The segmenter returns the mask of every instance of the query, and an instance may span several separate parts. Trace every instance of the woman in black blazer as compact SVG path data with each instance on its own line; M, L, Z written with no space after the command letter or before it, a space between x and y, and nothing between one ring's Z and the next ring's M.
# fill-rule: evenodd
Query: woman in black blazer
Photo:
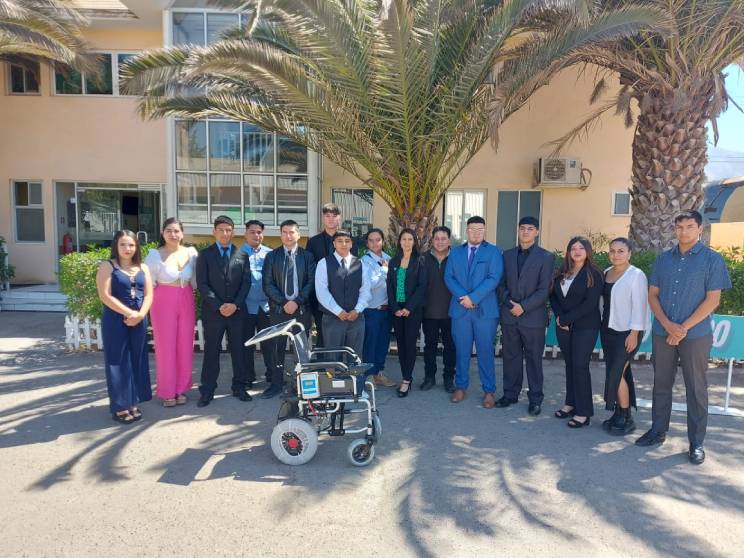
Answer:
M406 228L399 234L397 255L390 260L387 278L388 304L393 316L393 324L402 376L403 380L397 391L398 397L405 397L409 394L412 383L412 376L416 358L416 345L422 322L427 280L425 267L418 253L416 236L414 230Z
M550 297L550 303L556 319L556 331L559 345L565 362L566 372L566 396L564 406L554 413L557 418L572 417L567 425L572 428L581 428L590 424L590 418L593 414L593 404L589 363L596 343L601 323L599 303L603 288L603 276L592 260L592 249L590 241L582 237L574 237L569 241L563 264L553 280Z

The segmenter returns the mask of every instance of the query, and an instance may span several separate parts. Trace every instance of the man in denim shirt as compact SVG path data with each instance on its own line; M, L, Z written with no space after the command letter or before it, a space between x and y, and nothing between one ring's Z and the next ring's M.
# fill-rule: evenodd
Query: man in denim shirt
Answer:
M262 244L263 238L264 224L257 220L251 220L246 223L245 238L246 242L241 249L249 258L251 268L252 280L251 288L245 300L247 310L244 319L243 337L245 341L251 338L258 331L270 326L268 299L263 290L262 283L263 264L267 254L272 250ZM250 389L256 380L254 358L255 346L244 347L244 356L248 385ZM266 368L265 377L268 384L270 380L271 372L274 368L273 347L266 343L261 343L261 350Z
M722 290L731 288L731 283L723 257L698 241L703 230L701 213L694 211L687 211L678 215L674 221L678 246L659 255L655 263L649 283L649 303L655 317L652 330L653 341L654 383L651 429L635 442L640 446L649 446L664 443L668 431L672 407L672 393L678 362L682 368L686 391L688 437L690 444L688 456L691 463L698 465L703 463L705 456L703 445L707 424L708 407L707 370L712 341L711 314L718 307Z

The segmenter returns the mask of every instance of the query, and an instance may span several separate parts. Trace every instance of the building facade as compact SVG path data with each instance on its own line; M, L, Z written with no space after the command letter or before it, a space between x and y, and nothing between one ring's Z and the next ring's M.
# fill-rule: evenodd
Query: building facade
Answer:
M321 204L332 200L343 208L344 226L361 235L372 226L386 227L389 210L358 180L326 160L287 139L262 130L249 123L223 120L193 121L174 119L144 121L136 114L136 97L124 95L119 86L118 68L129 57L148 48L188 43L205 44L218 39L223 31L241 23L240 15L208 9L205 2L157 0L78 0L94 18L86 34L92 50L99 53L104 79L99 83L78 74L42 65L37 74L6 63L0 64L0 235L6 240L17 283L55 283L59 257L71 251L84 250L88 244L106 245L117 228L135 230L142 241L157 239L163 218L176 215L183 221L190 241L209 239L213 217L226 213L239 223L255 217L267 224L268 243L277 244L278 223L290 217L300 223L304 237L318 232ZM479 214L487 217L487 239L506 248L515 244L517 219L528 214L538 216L542 222L540 243L548 249L563 249L571 235L582 234L597 238L626 234L628 228L632 130L625 129L621 119L607 116L588 140L571 146L567 164L584 168L582 184L535 185L535 164L551 154L549 142L565 133L586 115L592 86L591 75L568 69L559 75L503 126L498 152L486 144L445 195L438 216L461 239L468 216Z

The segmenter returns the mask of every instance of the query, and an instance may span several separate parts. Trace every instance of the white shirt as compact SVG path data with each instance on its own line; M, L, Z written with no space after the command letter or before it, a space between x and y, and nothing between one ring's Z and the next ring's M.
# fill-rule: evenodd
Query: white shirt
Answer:
M570 278L571 279L567 278L564 277L560 282L561 289L564 297L566 297L571 285L574 280L574 277Z
M388 266L381 265L382 262L389 262L391 257L383 252L379 257L371 252L367 252L361 259L366 274L370 285L370 301L368 307L375 309L388 304L387 293L387 282Z
M648 303L648 288L646 276L643 271L636 267L631 265L612 286L610 301L610 312L608 327L616 331L627 331L631 330L644 331L650 327L650 311ZM603 303L600 299L600 312L603 312Z
M180 270L173 264L167 265L162 259L159 249L154 248L149 251L144 263L147 265L150 271L153 283L161 283L166 284L179 283L182 287L191 282L192 287L196 287L195 268L195 263L198 256L197 250L193 247L187 247L188 260L185 266Z
M315 285L316 297L321 305L333 313L338 316L343 310L334 299L329 290L326 260L324 257L317 264L315 275ZM362 284L357 303L354 309L361 314L369 305L371 297L370 284L368 274L364 272L364 264L362 264ZM335 250L333 255L340 264L342 259L344 260L347 268L351 265L352 257L351 253L343 259Z

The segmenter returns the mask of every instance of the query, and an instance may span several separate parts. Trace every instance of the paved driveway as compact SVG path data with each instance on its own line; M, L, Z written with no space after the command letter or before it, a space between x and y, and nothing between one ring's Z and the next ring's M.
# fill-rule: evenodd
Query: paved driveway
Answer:
M359 470L346 462L347 438L323 441L312 463L294 469L276 462L267 443L277 409L276 400L242 403L227 395L224 376L214 404L200 410L193 404L166 410L154 402L144 405L145 420L128 428L113 423L108 414L100 353L67 353L61 345L62 315L0 313L0 517L3 556L114 556L159 555L212 556L507 556L742 556L744 541L744 419L711 416L707 442L708 460L699 468L687 464L685 414L674 412L670 437L664 446L644 452L630 440L608 437L599 426L606 413L597 396L595 425L574 432L550 413L562 400L563 377L560 361L546 361L546 411L537 419L526 415L526 403L506 410L480 408L475 388L464 403L452 406L440 388L399 400L392 389L379 391L385 435L372 466ZM640 397L649 397L650 367L637 366ZM714 403L722 397L723 370L710 371ZM744 382L738 370L733 403L744 408ZM602 363L594 366L594 393L602 393ZM639 434L649 425L650 411L638 412ZM397 367L391 358L387 367L396 378Z

